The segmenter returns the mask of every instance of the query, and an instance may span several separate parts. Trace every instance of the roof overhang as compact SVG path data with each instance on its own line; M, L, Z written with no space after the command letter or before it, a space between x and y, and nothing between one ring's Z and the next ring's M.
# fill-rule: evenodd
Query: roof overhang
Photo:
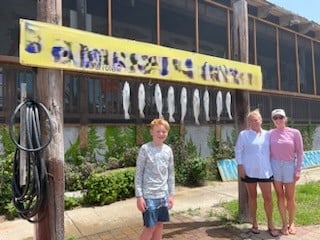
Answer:
M247 4L257 8L257 17L264 19L271 15L275 16L279 18L279 25L283 27L292 28L294 27L295 31L296 31L302 34L306 34L314 31L314 38L320 41L320 26L319 24L304 17L296 14L292 12L274 4L264 0L247 0Z

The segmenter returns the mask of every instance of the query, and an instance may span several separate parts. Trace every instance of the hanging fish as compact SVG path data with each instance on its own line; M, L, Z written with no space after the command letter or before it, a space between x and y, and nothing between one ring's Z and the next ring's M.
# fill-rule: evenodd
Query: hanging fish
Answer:
M155 89L154 96L157 110L159 114L159 118L163 119L162 111L163 107L162 98L161 88L160 88L159 84L156 84Z
M138 101L139 115L141 118L145 118L144 110L146 102L145 104L145 91L144 84L140 83L138 90Z
M184 123L184 119L186 115L187 109L187 90L184 86L181 90L180 100L181 108L181 119L180 121L182 125Z
M173 115L175 111L175 103L174 88L171 86L170 86L167 93L168 113L169 111L169 122L175 122L175 120L173 116Z
M217 121L220 121L220 116L222 112L223 106L223 102L222 95L221 91L218 91L216 98L217 115Z
M225 104L226 102L226 107L229 119L232 120L231 109L231 93L229 92L227 92L226 97Z
M123 108L125 116L125 119L130 119L129 111L130 101L130 87L128 82L125 82L124 86L123 87L122 93L123 101Z
M205 114L205 118L207 122L210 121L209 111L210 105L210 96L208 90L206 89L204 93L203 100Z
M195 122L198 125L200 125L199 119L200 111L200 97L199 90L197 89L195 89L193 95L193 110Z

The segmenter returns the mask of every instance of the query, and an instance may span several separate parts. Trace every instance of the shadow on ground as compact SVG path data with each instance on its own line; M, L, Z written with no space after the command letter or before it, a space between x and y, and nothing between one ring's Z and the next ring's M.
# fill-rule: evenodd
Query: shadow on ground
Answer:
M242 235L243 231L240 229L227 223L218 220L214 221L204 220L206 221L200 221L181 222L181 218L178 223L172 222L165 226L164 230L163 239L173 239L178 236L193 237L192 239L212 238L213 239L234 239L232 240L240 239L244 239L240 237ZM239 236L239 238L235 238L235 236ZM184 221L187 219L182 219ZM190 238L185 238L188 239Z

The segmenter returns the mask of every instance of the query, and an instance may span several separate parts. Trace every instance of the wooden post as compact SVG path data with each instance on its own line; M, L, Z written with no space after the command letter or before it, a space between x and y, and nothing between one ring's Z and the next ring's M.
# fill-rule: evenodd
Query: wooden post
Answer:
M48 192L46 201L47 205L41 211L38 215L39 222L35 224L35 240L64 240L64 156L63 133L63 76L61 70L57 70L38 68L37 73L36 89L37 93L37 100L43 104L49 110L52 124L53 136L51 143L44 150L44 156L46 163L48 174ZM37 10L38 15L37 18L40 21L61 25L62 21L62 0L44 0L38 1ZM46 128L42 133L42 137L47 139L48 133L49 128ZM42 121L41 123L44 127L47 122Z
M80 129L79 133L80 147L81 152L87 151L88 147L88 129L89 131L87 112L88 114L87 101L88 97L87 93L88 85L88 80L83 78L81 78L80 87L80 107L81 105L80 112L81 112L80 119ZM87 7L86 0L76 0L77 16L77 28L83 30L87 30L86 25L86 21ZM99 104L99 109L102 109L102 104ZM105 81L105 78L104 80L101 81Z
M247 63L249 62L249 48L248 19L247 4L246 0L238 0L233 3L233 50L233 59L236 60ZM247 127L247 122L246 117L249 110L250 103L249 102L249 95L248 91L236 90L235 92L236 112L237 110L236 119L237 128L239 132ZM251 219L250 216L247 191L245 185L242 181L238 181L239 205L239 218L241 222L250 222Z

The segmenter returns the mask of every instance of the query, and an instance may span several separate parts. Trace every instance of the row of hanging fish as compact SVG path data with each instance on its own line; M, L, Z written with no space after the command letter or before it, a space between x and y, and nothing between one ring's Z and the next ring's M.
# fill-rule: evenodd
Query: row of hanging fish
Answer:
M167 93L167 101L169 117L168 122L176 122L174 117L175 109L175 91L173 86L169 86ZM199 119L201 105L200 94L198 87L193 92L192 104L193 106L193 113L195 122L198 126L200 124ZM130 119L129 111L130 103L130 87L128 82L125 82L122 90L124 115L125 119ZM156 84L154 91L154 99L159 118L164 118L163 113L163 97L161 89L159 84ZM140 118L145 118L144 109L146 105L146 101L145 88L143 83L140 83L138 90L138 104L139 114ZM180 102L181 110L180 123L184 124L184 120L187 112L187 89L184 87L182 87L180 95ZM203 106L205 115L205 119L207 122L210 121L210 95L208 90L206 89L203 95ZM223 109L223 99L222 92L218 91L216 98L216 107L217 121L220 121L220 117L222 113ZM229 119L232 119L231 108L231 96L230 92L227 92L225 98L225 104Z

